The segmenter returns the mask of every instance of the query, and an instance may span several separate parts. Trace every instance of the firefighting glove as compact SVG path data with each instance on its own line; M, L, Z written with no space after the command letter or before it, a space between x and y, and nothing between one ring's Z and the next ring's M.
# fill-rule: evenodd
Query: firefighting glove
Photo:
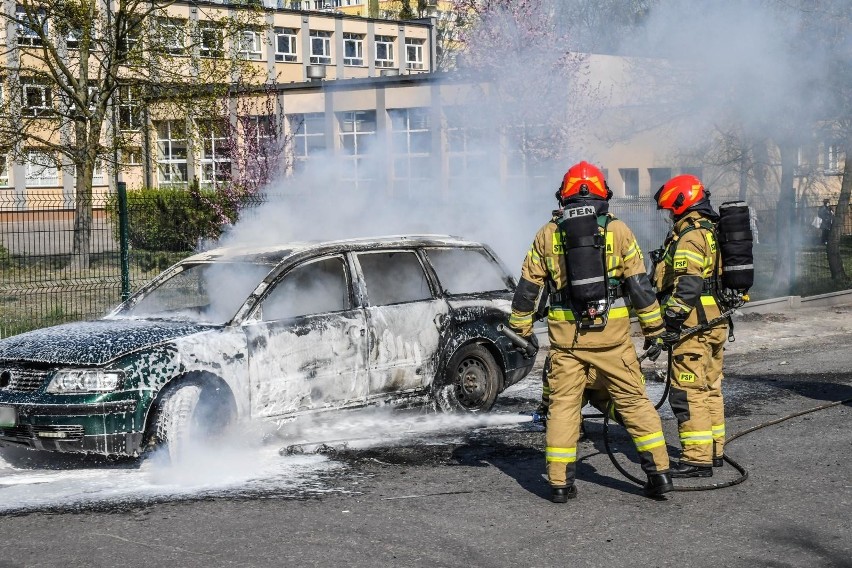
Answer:
M534 356L537 352L539 348L539 341L535 333L532 333L528 336L524 337L534 348L533 355L528 354L526 350L518 348L523 352L525 357L529 357Z
M684 312L677 312L671 309L666 309L664 315L665 331L660 337L664 345L668 349L672 348L679 340L681 329L686 319L688 314Z
M644 353L643 357L651 361L656 361L659 357L664 346L661 335L645 338L643 348Z

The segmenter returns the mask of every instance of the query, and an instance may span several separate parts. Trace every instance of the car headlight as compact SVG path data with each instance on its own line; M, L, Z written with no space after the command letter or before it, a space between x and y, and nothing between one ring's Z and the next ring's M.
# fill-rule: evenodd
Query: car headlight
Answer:
M108 392L116 390L123 380L123 373L119 371L107 371L99 369L60 369L55 373L46 390L49 393L75 393Z

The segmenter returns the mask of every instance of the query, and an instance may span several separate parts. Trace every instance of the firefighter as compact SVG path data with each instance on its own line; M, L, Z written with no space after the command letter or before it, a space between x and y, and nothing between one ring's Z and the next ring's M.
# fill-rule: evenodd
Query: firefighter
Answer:
M645 392L636 351L629 336L628 301L632 302L644 334L656 342L663 329L658 304L645 271L642 254L634 236L626 224L609 214L608 202L612 195L600 169L584 161L570 167L556 195L564 210L561 218L551 220L538 231L523 264L520 282L514 295L509 325L522 336L531 336L537 298L549 279L554 285L548 315L551 369L548 376L549 400L546 434L546 466L552 502L562 503L575 496L576 449L579 435L584 391L591 377L595 377L595 386L608 390L615 408L635 443L648 479L644 489L647 496L658 497L673 489L669 471L669 461L660 419Z
M721 388L723 348L727 335L727 325L725 320L691 335L679 342L681 329L704 325L721 314L714 295L716 276L720 271L715 229L719 217L709 204L709 194L696 176L679 175L666 182L654 196L658 208L668 215L672 228L662 248L662 258L655 268L654 281L663 313L665 332L662 337L664 344L671 349L672 379L669 402L677 419L682 450L680 462L672 468L672 477L712 477L712 466L722 466L725 431L723 400Z

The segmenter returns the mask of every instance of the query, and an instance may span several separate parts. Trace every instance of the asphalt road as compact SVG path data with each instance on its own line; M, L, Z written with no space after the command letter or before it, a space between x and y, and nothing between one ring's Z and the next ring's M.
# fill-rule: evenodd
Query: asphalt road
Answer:
M550 503L543 473L543 434L531 425L479 428L463 434L431 434L399 446L337 451L329 457L343 466L326 472L320 490L215 496L192 500L30 511L0 518L0 568L27 566L258 566L452 566L503 567L592 566L787 567L852 566L852 405L846 403L758 430L731 443L727 453L748 469L749 478L739 485L711 491L677 492L665 501L648 500L616 471L603 451L600 421L588 421L589 439L579 447L578 499L559 505ZM801 319L759 316L738 326L739 344L727 356L725 389L729 436L761 423L833 401L852 398L852 334L847 329L852 311L831 309ZM508 413L532 409L537 380L532 376L503 396L496 411ZM640 476L625 437L616 431L613 439L623 465ZM676 426L665 406L661 409L672 455L676 455ZM728 464L710 481L723 482L737 477ZM822 332L820 321L834 320L831 334Z

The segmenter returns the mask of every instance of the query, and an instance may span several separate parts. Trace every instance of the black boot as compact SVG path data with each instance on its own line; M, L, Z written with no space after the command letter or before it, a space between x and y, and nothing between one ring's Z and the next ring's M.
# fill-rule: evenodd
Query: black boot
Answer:
M555 503L566 503L570 499L576 498L577 494L577 488L573 485L565 487L551 487L551 500Z
M722 457L714 457L713 460L712 466L716 468L721 467L723 467L724 463L724 458Z
M674 488L670 474L667 472L648 473L648 480L644 487L644 492L647 497L659 497L668 492L672 491Z
M713 473L711 466L700 466L690 465L683 463L678 463L677 465L671 468L671 477L676 478L705 477L712 477Z

